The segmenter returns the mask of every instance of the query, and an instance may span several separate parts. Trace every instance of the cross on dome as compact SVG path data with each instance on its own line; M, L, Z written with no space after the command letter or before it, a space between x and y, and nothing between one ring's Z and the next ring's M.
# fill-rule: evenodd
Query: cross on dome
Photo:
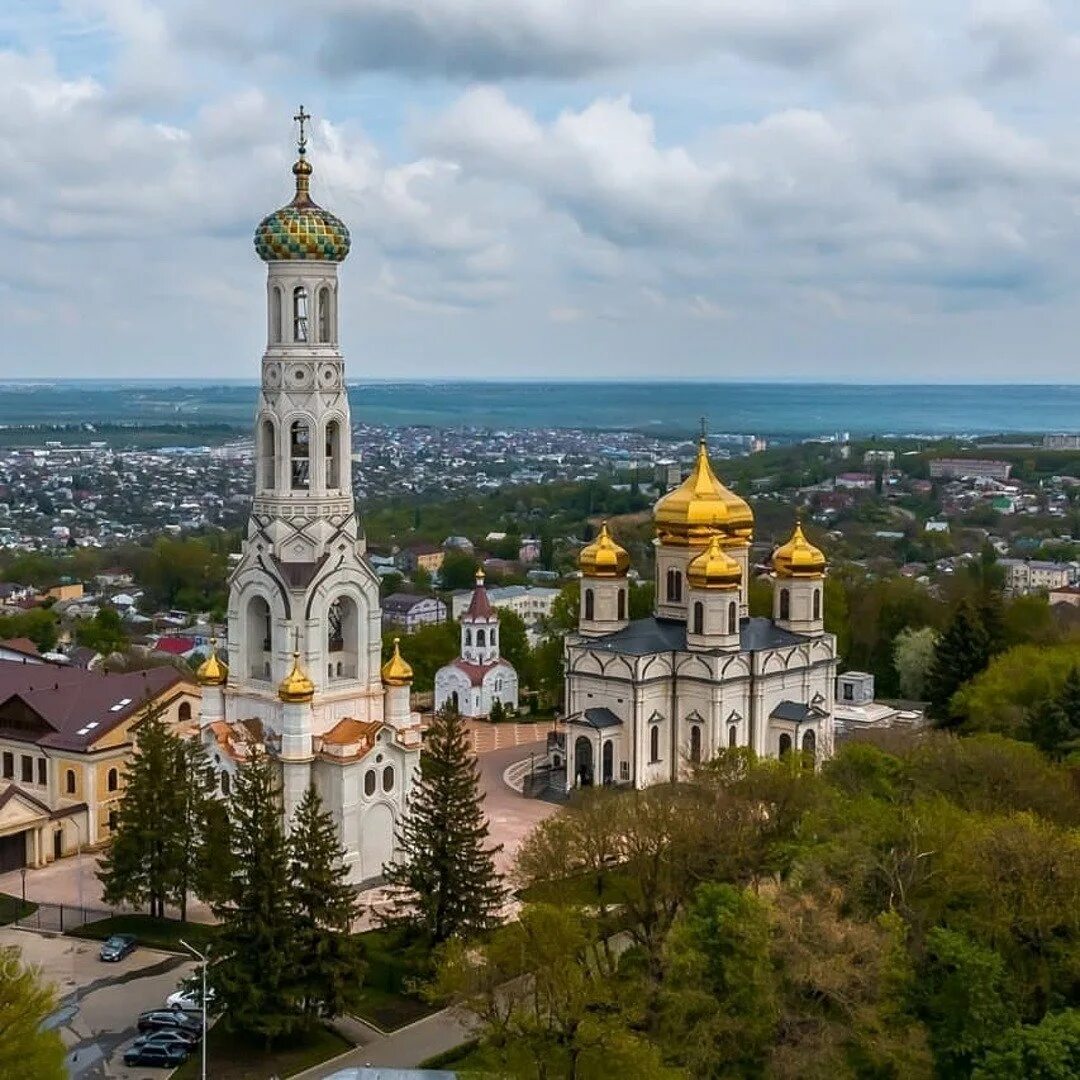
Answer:
M298 141L298 150L301 156L306 153L307 139L305 128L305 123L312 119L311 114L306 113L301 103L298 113L292 119L298 123L299 128Z

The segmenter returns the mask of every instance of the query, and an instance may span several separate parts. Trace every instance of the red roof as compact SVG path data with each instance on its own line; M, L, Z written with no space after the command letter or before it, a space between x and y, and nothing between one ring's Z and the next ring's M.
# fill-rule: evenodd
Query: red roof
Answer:
M453 661L453 665L461 671L469 678L471 685L476 686L482 685L484 677L494 669L502 667L512 667L509 663L501 658L493 663L483 665L471 663L459 658Z
M464 618L472 620L484 620L493 621L497 618L490 605L485 587L482 578L478 578L469 606L465 613Z
M11 638L13 639L0 640L0 646L15 652L23 653L29 656L38 657L41 655L35 643L31 640L25 637Z
M197 645L196 641L189 637L161 637L154 647L154 651L171 655L181 656L195 649Z

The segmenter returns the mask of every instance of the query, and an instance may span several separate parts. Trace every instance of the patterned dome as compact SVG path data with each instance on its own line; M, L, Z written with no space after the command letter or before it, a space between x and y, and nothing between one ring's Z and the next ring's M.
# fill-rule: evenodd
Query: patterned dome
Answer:
M307 161L302 147L301 155L292 170L296 178L296 194L291 203L264 218L255 231L254 243L257 254L265 261L300 260L340 262L344 260L350 249L349 231L341 220L312 201L308 190L312 167Z

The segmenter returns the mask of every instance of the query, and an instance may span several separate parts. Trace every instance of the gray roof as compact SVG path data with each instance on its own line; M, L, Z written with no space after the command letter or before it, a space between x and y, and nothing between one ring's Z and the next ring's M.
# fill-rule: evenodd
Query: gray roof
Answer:
M781 700L771 713L770 718L799 723L825 715L821 710L813 706L789 700Z
M648 617L629 623L624 629L588 642L589 647L626 655L646 655L664 652L686 651L686 623L680 620L667 620ZM740 629L740 649L746 653L800 644L807 640L804 636L779 628L769 618L753 617L742 621Z
M435 599L431 597L405 593L395 593L388 596L381 601L381 607L384 612L406 613L419 604L425 601Z
M584 710L583 714L570 718L570 722L584 724L599 730L623 725L623 721L613 711L606 707L595 707Z

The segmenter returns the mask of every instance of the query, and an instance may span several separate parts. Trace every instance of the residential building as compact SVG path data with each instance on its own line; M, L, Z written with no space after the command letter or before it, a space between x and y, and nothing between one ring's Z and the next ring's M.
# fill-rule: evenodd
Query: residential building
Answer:
M895 462L896 454L894 450L872 449L865 452L863 458L864 467L884 466L887 469L891 469Z
M1044 590L1053 591L1071 583L1072 570L1069 564L1045 561L1004 558L997 561L999 566L1005 571L1005 590L1012 595L1023 595Z
M489 605L496 610L512 610L524 621L531 645L536 645L541 635L543 620L551 615L555 600L561 593L560 589L549 587L513 585L486 589ZM473 595L473 590L462 590L452 594L450 613L453 620L459 620L468 607Z
M425 544L420 544L404 549L400 554L400 560L402 569L410 573L419 568L432 575L436 574L440 570L445 558L445 551L441 547Z
M410 634L423 625L441 623L447 621L447 609L445 603L436 597L404 593L393 593L382 601L382 616L384 624L398 627Z
M13 639L0 640L0 662L4 661L25 664L42 664L46 662L34 642L27 638L15 638Z
M929 471L932 479L947 479L978 478L1004 481L1009 479L1012 466L1010 462L995 460L971 459L950 459L942 458L929 461Z
M39 866L81 848L93 847L107 840L113 829L139 721L149 709L161 709L165 720L183 729L199 711L199 691L193 680L169 666L136 673L108 674L55 665L0 663L0 871L26 866Z

